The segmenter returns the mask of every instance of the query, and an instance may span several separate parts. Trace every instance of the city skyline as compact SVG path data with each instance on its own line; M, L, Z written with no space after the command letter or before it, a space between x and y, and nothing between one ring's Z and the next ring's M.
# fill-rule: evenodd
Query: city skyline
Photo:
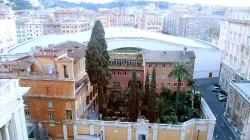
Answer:
M196 4L196 3L212 5L217 5L234 6L250 6L250 1L248 0L221 0L217 1L213 0L209 1L199 0L155 0L158 1L165 1L177 3L186 4ZM106 3L115 1L117 0L66 0L64 1L75 2L82 2L91 3L89 2L94 3ZM146 1L154 1L152 0L143 0Z

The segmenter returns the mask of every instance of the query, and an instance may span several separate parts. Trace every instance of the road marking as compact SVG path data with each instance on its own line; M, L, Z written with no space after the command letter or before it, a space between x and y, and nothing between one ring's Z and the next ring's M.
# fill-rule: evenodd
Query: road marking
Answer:
M218 135L218 133L216 136L217 139Z
M217 123L216 125L219 129L219 130L224 138L226 140L227 140L223 133Z
M222 122L222 126L225 126L223 124Z
M229 125L228 123L223 116L222 114L221 116L223 120L224 120L231 131L234 135L237 140L238 140L238 137Z
M230 137L229 135L230 139L232 139L231 135Z

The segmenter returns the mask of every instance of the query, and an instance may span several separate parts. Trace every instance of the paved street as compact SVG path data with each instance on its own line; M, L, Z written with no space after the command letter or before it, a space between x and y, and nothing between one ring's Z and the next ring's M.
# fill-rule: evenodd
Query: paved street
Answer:
M225 106L226 102L220 102L216 96L216 94L217 93L213 92L212 93L213 83L218 83L219 78L211 78L207 79L203 79L195 80L197 85L199 86L199 91L202 93L204 93L204 97L211 110L217 119L214 134L214 140L237 140L237 139L235 135L231 130L228 124L225 119L226 119L223 115L223 114L225 110Z

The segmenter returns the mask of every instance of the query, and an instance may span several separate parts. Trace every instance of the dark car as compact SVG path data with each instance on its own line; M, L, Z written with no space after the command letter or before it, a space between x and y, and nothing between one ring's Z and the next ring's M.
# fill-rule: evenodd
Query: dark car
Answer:
M212 91L214 92L218 92L219 89L220 91L220 85L216 83L215 84L214 82Z
M220 90L218 93L222 94L226 96L228 95L224 90Z

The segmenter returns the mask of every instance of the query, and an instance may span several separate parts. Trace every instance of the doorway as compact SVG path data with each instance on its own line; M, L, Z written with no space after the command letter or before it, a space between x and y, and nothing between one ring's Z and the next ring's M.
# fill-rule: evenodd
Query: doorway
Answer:
M209 77L212 77L212 72L210 72L209 75Z
M146 135L144 134L138 134L138 140L146 140Z

